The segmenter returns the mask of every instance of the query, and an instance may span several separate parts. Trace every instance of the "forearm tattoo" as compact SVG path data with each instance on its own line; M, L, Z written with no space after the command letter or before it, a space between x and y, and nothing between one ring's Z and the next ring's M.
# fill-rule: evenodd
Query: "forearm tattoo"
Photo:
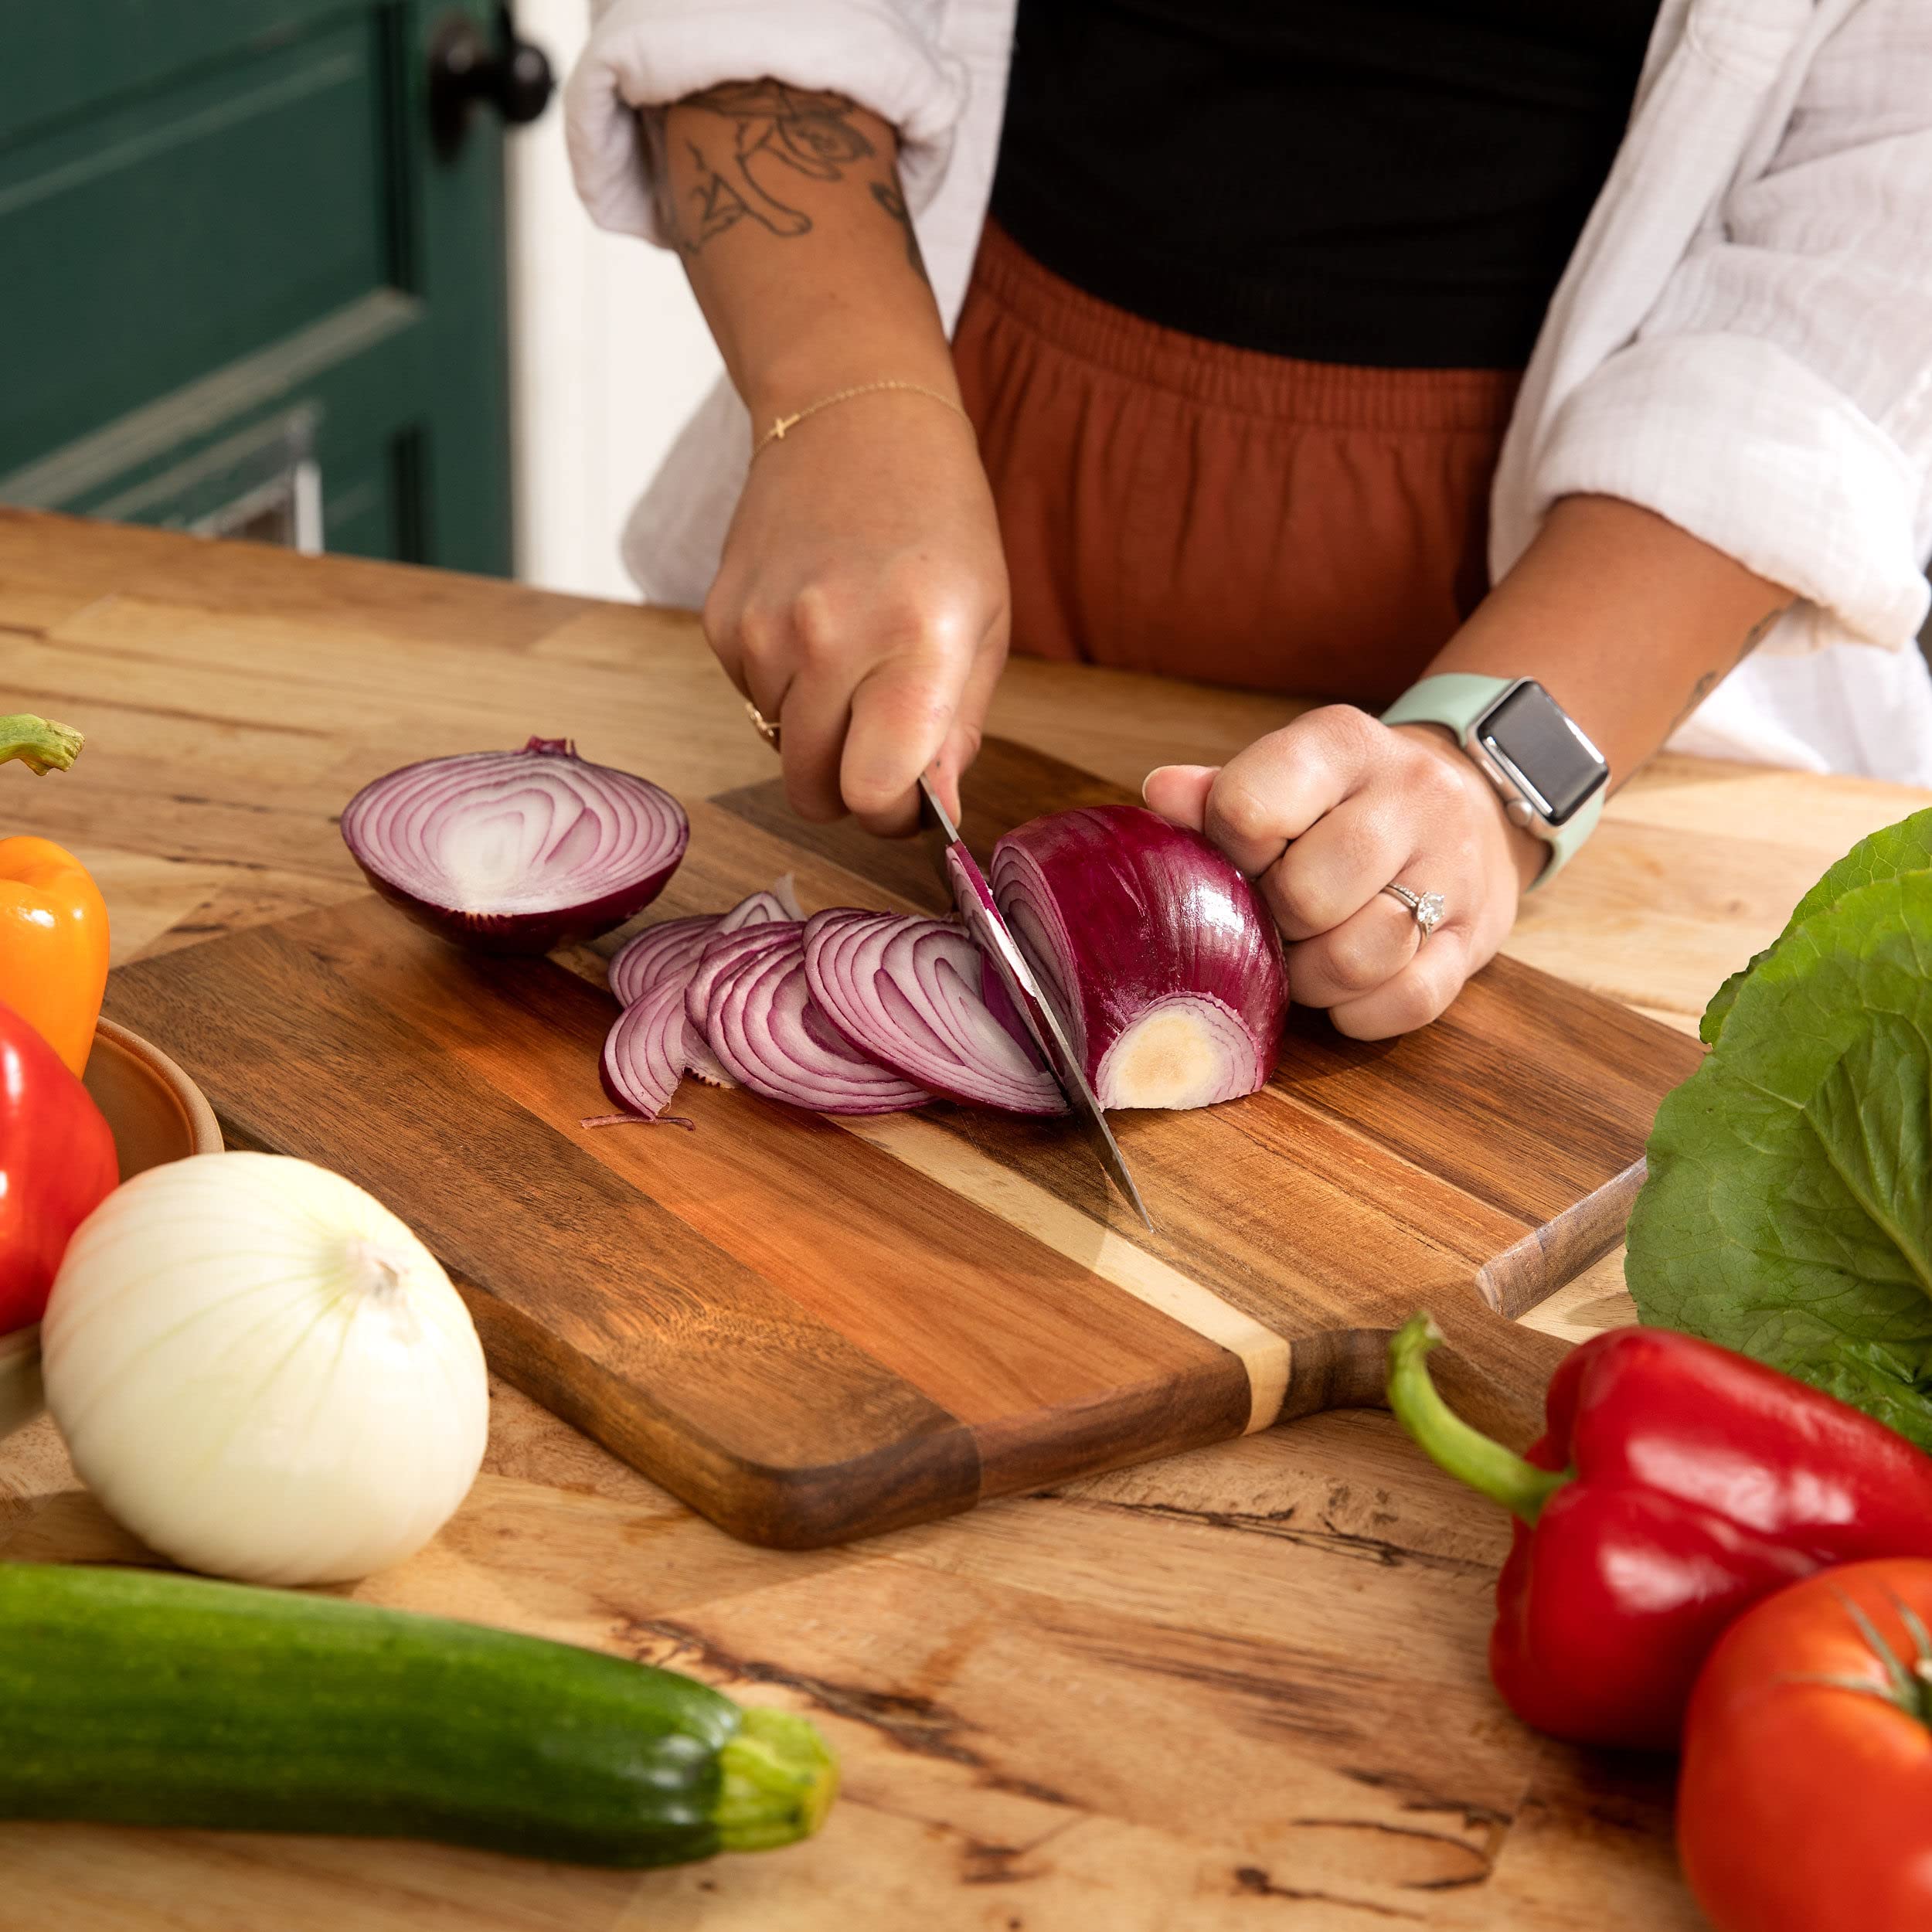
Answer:
M1770 611L1750 628L1730 664L1708 670L1698 679L1687 702L1669 729L1672 734L1687 720L1729 673L1743 663L1791 607L1786 604Z
M903 192L893 182L874 182L870 191L874 200L903 230L909 263L916 272L923 277L926 271L917 235Z
M840 183L853 165L876 158L876 145L854 121L855 103L841 94L799 89L768 78L725 83L686 97L677 105L701 111L728 124L728 129L697 134L684 121L679 128L690 166L690 184L679 193L669 186L668 169L662 173L664 223L680 253L693 259L712 241L743 223L750 222L784 240L813 233L812 218L784 199L786 172L820 183ZM909 260L923 276L924 269L902 193L890 177L869 184L872 199L904 232Z

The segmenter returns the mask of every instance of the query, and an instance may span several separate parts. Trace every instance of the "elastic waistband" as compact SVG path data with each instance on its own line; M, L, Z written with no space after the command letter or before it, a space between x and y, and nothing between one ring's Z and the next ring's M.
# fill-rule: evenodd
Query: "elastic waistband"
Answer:
M1037 262L991 219L985 225L973 274L972 293L996 304L1022 328L1076 357L1126 380L1164 390L1199 404L1313 426L1362 429L1495 431L1506 423L1520 379L1519 372L1481 369L1389 369L1301 360L1221 344L1160 326L1085 293Z

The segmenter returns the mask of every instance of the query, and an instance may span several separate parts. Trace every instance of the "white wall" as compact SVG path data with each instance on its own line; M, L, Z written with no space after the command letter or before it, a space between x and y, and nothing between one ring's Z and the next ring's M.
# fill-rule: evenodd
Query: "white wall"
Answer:
M634 237L611 236L594 228L570 186L560 102L554 102L539 122L512 133L508 143L513 463L519 577L549 588L629 599L637 595L617 556L618 536L630 507L692 409L720 370L719 361L676 258ZM561 82L587 35L589 0L518 0L517 29L547 52Z

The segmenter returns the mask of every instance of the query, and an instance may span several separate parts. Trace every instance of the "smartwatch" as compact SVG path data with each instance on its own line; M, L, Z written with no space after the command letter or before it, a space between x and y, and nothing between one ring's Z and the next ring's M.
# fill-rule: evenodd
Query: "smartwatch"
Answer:
M1536 680L1452 673L1430 676L1417 682L1381 716L1386 725L1428 723L1447 727L1503 798L1511 821L1546 842L1550 852L1532 889L1553 878L1596 828L1607 792L1610 768L1595 745Z

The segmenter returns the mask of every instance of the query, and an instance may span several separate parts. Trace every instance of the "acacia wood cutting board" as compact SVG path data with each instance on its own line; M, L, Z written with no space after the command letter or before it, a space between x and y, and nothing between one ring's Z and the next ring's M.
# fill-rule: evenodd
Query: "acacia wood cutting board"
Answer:
M1694 1042L1525 966L1496 962L1434 1027L1393 1044L1346 1042L1318 1014L1294 1015L1277 1077L1262 1094L1205 1112L1115 1115L1114 1125L1158 1230L1150 1236L1116 1199L1072 1128L952 1107L841 1124L686 1082L672 1108L696 1125L584 1129L580 1117L603 1112L597 1049L616 1009L604 989L555 961L495 960L453 951L371 896L140 963L113 975L107 1010L175 1056L203 1087L234 1142L314 1158L366 1185L413 1225L463 1287L496 1369L740 1537L791 1547L840 1541L1335 1405L1376 1399L1386 1332L1420 1306L1434 1309L1451 1340L1441 1380L1478 1416L1524 1435L1560 1344L1509 1321L1620 1239L1657 1101L1696 1063ZM688 860L651 917L714 909L793 869L807 904L942 905L923 849L796 821L774 781L696 806ZM1000 831L1045 810L1121 795L1087 774L995 740L968 784L966 831L982 859Z

